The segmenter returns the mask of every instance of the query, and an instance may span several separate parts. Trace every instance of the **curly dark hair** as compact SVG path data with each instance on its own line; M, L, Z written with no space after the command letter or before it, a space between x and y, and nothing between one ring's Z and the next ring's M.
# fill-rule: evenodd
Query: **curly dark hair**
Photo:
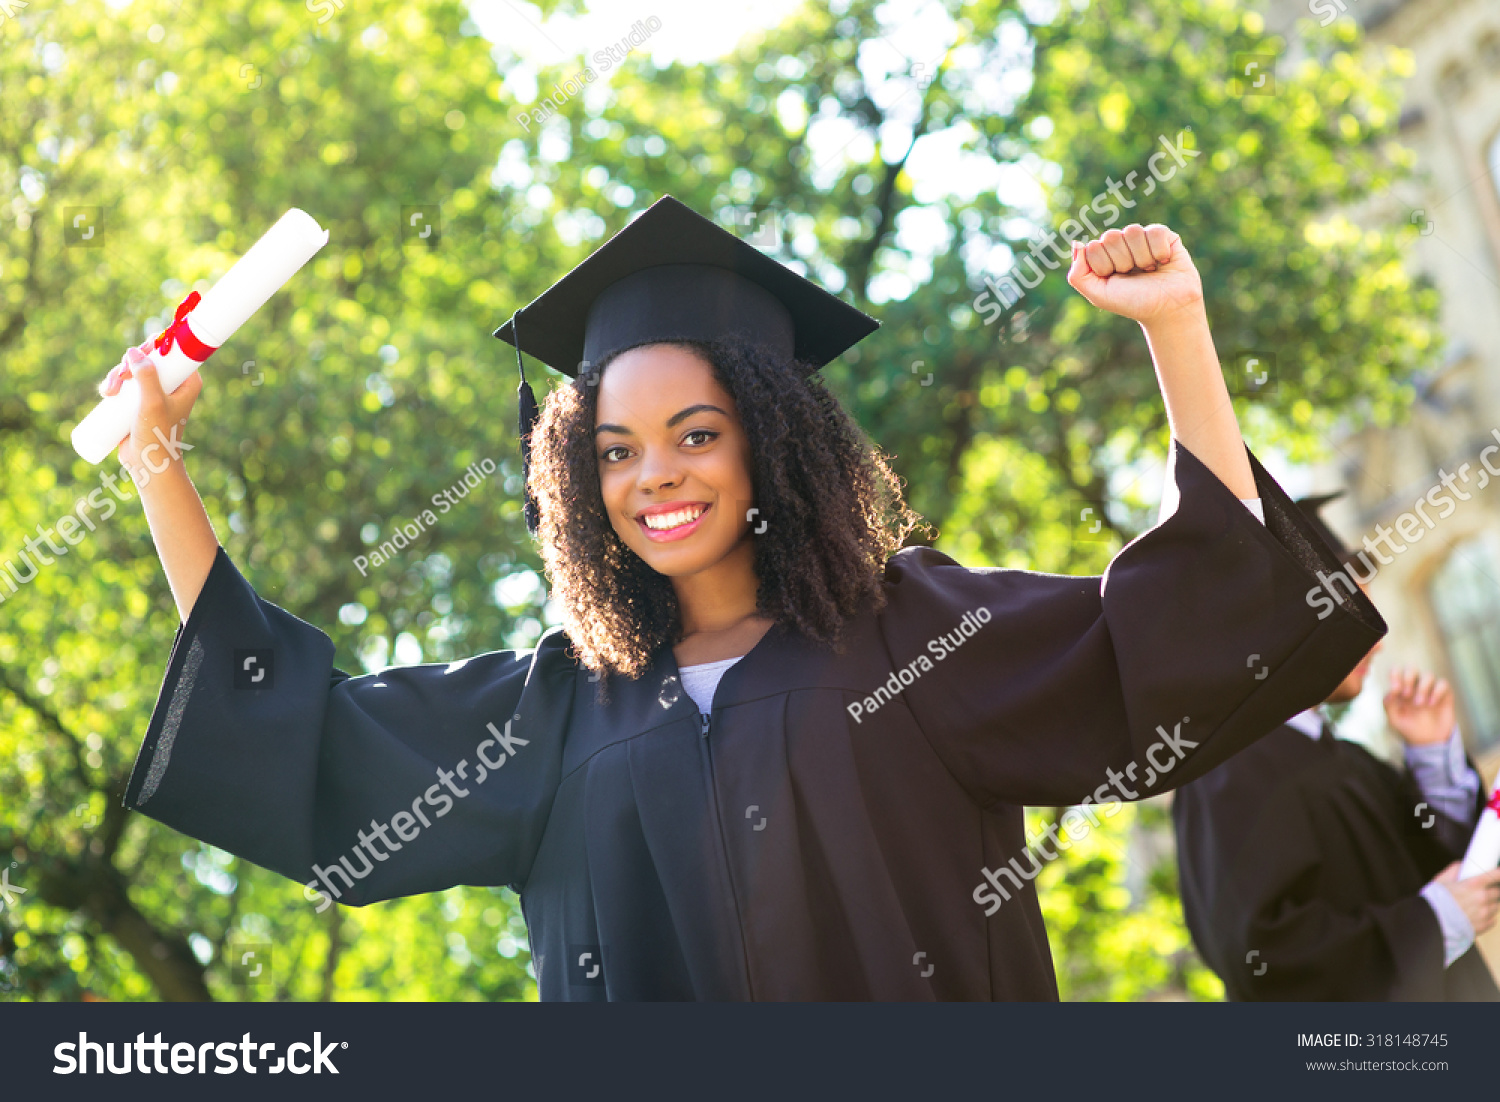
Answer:
M808 638L839 649L845 623L871 601L877 609L885 602L880 583L886 561L913 529L929 527L905 502L899 481L884 457L809 367L737 335L709 341L664 341L699 355L712 369L715 380L733 397L751 450L752 485L765 532L754 537L758 612L782 626L793 625ZM600 379L611 358L547 395L532 437L530 488L540 512L539 539L547 577L564 612L564 628L582 664L599 673L600 701L607 700L606 680L615 673L633 679L642 675L661 646L683 638L678 605L671 579L648 566L612 529L602 496L593 433Z

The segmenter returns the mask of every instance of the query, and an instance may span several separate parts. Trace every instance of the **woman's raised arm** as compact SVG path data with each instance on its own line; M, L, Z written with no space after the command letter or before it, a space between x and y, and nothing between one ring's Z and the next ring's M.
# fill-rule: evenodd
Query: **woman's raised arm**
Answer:
M1180 237L1165 225L1134 225L1106 231L1097 241L1074 244L1069 283L1093 305L1140 322L1149 346L1173 435L1241 500L1259 496L1244 444L1208 326L1200 277Z
M155 367L141 346L127 350L125 359L110 372L99 389L106 396L116 393L126 378L136 377L142 390L141 408L130 435L119 447L118 458L132 474L182 622L186 622L214 562L219 544L200 498L185 469L182 453L192 447L181 442L181 430L203 385L200 373L194 372L171 396L164 393Z

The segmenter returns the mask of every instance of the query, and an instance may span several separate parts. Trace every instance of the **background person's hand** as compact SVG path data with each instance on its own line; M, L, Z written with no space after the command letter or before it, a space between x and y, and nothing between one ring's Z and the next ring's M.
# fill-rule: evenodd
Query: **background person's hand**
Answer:
M1500 869L1492 870L1463 880L1457 879L1461 862L1454 862L1435 877L1433 882L1441 884L1448 890L1468 918L1477 937L1492 928L1500 911Z
M1093 242L1074 242L1068 282L1094 306L1145 324L1187 309L1202 309L1203 294L1201 279L1179 235L1163 224L1131 225L1110 229Z
M1427 745L1444 742L1449 738L1455 724L1455 707L1451 688L1445 680L1412 668L1403 668L1392 671L1383 701L1389 724L1408 745Z
M117 394L125 379L138 378L142 393L141 407L130 434L120 445L117 458L133 472L165 470L163 464L177 458L166 444L182 440L182 429L203 385L200 372L195 371L170 395L164 393L155 365L146 354L152 343L149 339L138 346L128 349L121 363L111 370L99 387L102 396Z

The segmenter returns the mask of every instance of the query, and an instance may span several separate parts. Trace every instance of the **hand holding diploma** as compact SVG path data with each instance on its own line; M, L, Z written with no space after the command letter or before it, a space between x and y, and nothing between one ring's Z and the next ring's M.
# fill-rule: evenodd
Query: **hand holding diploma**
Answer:
M184 450L190 450L193 445L182 443L181 430L203 386L202 377L195 370L169 396L164 390L156 364L147 353L150 341L126 351L123 361L110 371L100 387L101 394L107 398L118 394L126 381L134 379L140 393L137 415L128 435L120 444L117 457L130 471L161 473L164 464L176 460ZM150 476L145 473L136 473L138 481Z
M293 208L283 215L205 295L191 294L178 306L171 326L139 349L155 363L164 392L173 393L279 289L327 242L329 235L306 212ZM136 383L128 380L96 406L72 431L73 446L90 463L99 463L130 433L140 407L141 391Z
M1471 877L1463 878L1458 861L1454 862L1434 878L1435 882L1443 885L1464 912L1473 927L1476 936L1482 935L1494 926L1500 913L1500 869L1492 869Z

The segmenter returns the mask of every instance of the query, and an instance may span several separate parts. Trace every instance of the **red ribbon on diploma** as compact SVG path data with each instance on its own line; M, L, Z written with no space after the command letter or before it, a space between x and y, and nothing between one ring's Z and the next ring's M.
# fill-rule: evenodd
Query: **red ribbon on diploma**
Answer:
M188 358L200 363L204 362L217 350L217 346L207 346L193 334L187 320L190 313L202 299L198 291L193 291L177 306L172 324L162 331L154 340L154 348L163 355L170 352L175 343Z
M1486 809L1495 811L1497 815L1500 815L1500 789L1497 790L1491 794L1485 805Z

